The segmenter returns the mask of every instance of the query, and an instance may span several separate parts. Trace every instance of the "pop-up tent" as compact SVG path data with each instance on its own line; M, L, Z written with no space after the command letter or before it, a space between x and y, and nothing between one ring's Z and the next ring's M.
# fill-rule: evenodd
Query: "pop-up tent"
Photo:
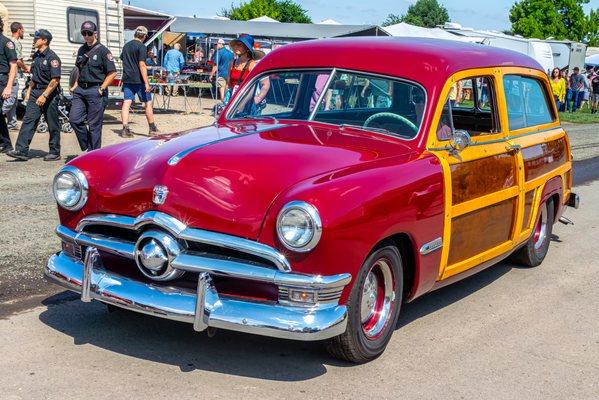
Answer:
M390 36L405 37L412 37L431 38L458 41L473 41L466 38L455 35L439 28L425 28L401 22L397 24L384 27L383 28Z

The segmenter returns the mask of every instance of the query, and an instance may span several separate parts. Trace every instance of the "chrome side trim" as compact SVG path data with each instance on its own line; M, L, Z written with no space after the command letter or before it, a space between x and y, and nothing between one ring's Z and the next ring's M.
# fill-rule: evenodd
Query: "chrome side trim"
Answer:
M89 298L137 312L192 324L197 331L212 327L287 339L307 341L321 340L340 335L346 330L347 320L347 309L345 305L325 304L309 308L238 300L226 297L221 297L216 293L206 275L200 276L197 291L189 291L167 286L141 282L106 271L99 263L90 263L87 269L81 263L61 253L57 253L50 258L45 268L44 273L47 279L70 290L82 293L82 281L89 282Z
M56 233L61 239L75 243L80 246L93 247L99 250L131 259L134 259L135 253L135 247L134 243L125 242L117 239L106 238L73 231L61 225L56 227Z
M165 213L155 211L151 211L142 214L136 218L111 214L105 215L94 215L83 218L78 224L76 229L80 232L84 231L87 226L92 225L104 225L133 230L138 230L144 226L150 224L159 226L167 230L172 234L180 239L204 243L211 245L233 250L244 252L266 259L272 262L282 271L291 271L291 265L285 256L277 250L267 245L254 241L230 235L188 227L187 225L175 218ZM98 245L90 244L83 245L92 245L102 250L106 250L101 246L104 244L100 243ZM57 228L58 235L60 235Z
M442 248L443 246L442 238L438 237L432 241L424 244L420 249L420 254L422 255L426 255L431 253Z

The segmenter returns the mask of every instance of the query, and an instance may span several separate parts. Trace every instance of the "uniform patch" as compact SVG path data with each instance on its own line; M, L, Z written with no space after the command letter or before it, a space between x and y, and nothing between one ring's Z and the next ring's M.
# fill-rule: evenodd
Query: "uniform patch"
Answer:
M54 68L58 68L60 64L59 64L58 60L52 60L51 62L51 66Z
M45 65L47 65L47 60L44 60L43 63Z
M97 55L94 55L93 58L93 60L97 60Z
M6 45L9 49L14 49L15 47L13 42L9 40Z
M113 61L113 55L111 53L107 53L107 58L109 61Z

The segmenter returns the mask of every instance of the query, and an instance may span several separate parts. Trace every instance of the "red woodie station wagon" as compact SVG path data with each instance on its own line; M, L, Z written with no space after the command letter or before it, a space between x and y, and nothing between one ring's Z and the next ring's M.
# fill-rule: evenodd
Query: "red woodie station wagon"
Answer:
M394 332L402 304L509 257L524 265L539 266L548 251L552 227L567 205L578 207L578 197L571 192L571 158L569 140L559 122L546 75L534 60L517 53L484 46L437 40L381 38L349 38L301 42L277 49L259 63L213 126L115 145L78 157L59 171L53 184L61 222L56 231L62 242L62 250L51 257L44 272L50 280L80 293L83 301L99 300L109 305L192 324L196 331L224 329L295 340L326 340L332 355L354 362L365 362L381 355ZM375 51L385 57L362 57Z

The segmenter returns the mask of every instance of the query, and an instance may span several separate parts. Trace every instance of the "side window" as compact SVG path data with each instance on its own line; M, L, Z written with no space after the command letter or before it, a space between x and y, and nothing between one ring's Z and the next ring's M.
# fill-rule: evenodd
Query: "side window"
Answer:
M86 21L93 21L99 28L99 16L97 11L89 9L73 8L69 7L67 10L67 24L69 41L72 43L77 43L81 44L85 43L85 42L80 32L81 25Z
M451 135L452 129L467 131L472 137L497 133L501 131L497 111L494 81L492 77L483 76L464 79L456 82L451 87L446 101L444 104L443 112L437 126L437 138L440 140L448 140Z
M515 130L553 122L555 120L548 102L548 97L540 81L536 79L532 78L514 75L506 75L503 80L508 113L509 125L509 130Z

